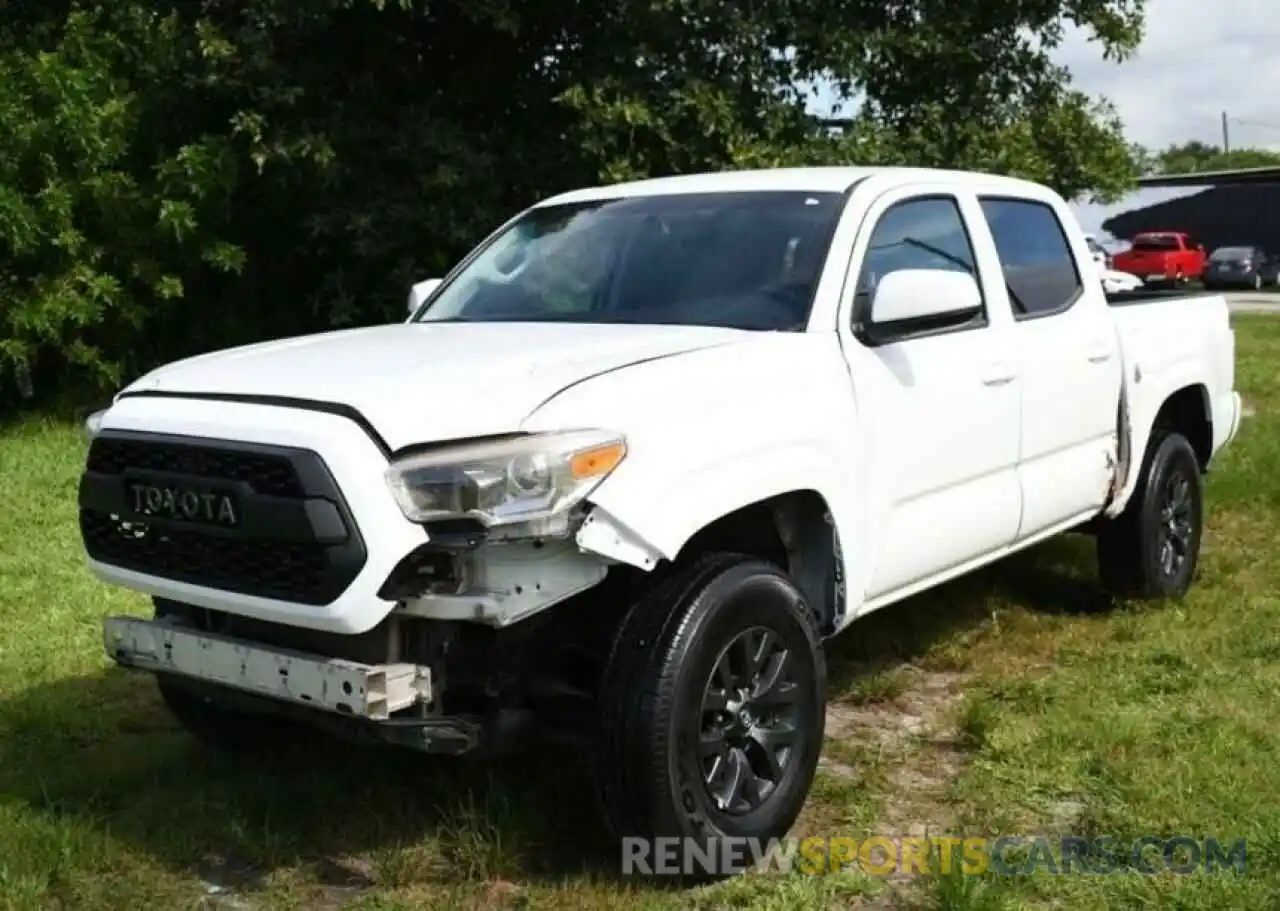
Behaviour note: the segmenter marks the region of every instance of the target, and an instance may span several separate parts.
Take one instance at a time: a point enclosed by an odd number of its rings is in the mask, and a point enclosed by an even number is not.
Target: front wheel
[[[623,848],[651,866],[636,871],[701,879],[731,875],[750,862],[752,844],[763,851],[770,840],[784,837],[799,815],[814,778],[825,730],[825,661],[812,615],[800,591],[776,566],[751,558],[718,553],[678,570],[632,607],[619,628],[600,691],[601,721],[594,766],[604,818]],[[653,850],[657,838],[677,838],[674,865],[661,869],[653,865],[663,856]],[[738,842],[729,866],[722,863],[731,854],[716,848]]]
[[[1148,448],[1143,477],[1125,509],[1118,517],[1102,524],[1097,535],[1097,554],[1101,579],[1105,587],[1118,596],[1149,600],[1183,597],[1191,585],[1197,567],[1203,527],[1203,484],[1198,458],[1188,439],[1178,433],[1157,433]]]

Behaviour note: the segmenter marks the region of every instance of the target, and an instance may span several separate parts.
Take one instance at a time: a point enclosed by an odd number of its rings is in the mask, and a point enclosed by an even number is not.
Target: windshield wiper
[[[919,248],[948,261],[958,266],[971,276],[976,278],[974,267],[960,258],[928,243],[911,237],[904,237],[901,242]],[[1008,298],[1022,313],[1028,313],[1027,307],[1005,278],[1004,285]]]

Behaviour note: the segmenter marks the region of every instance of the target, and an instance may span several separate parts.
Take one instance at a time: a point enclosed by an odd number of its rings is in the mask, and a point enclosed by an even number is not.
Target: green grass
[[[114,669],[101,653],[100,620],[108,613],[146,613],[143,598],[96,583],[85,569],[74,519],[75,486],[84,451],[77,427],[33,419],[0,429],[0,498],[9,520],[0,531],[0,908],[268,908],[787,909],[922,907],[971,911],[1019,908],[1265,908],[1280,905],[1280,603],[1280,368],[1280,318],[1239,316],[1238,385],[1255,411],[1209,480],[1209,527],[1198,585],[1182,605],[1099,609],[1089,540],[1064,538],[864,620],[830,646],[833,700],[825,764],[798,832],[856,837],[925,828],[937,834],[1189,835],[1248,838],[1248,872],[1238,875],[947,877],[896,887],[853,873],[821,877],[755,875],[697,891],[675,891],[613,877],[576,757],[546,754],[503,765],[464,763],[314,740],[256,767],[202,753],[164,714],[148,678]]]

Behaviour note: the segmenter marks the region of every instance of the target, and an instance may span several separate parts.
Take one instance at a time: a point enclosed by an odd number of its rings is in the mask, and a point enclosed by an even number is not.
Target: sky
[[[1230,145],[1280,149],[1280,64],[1280,17],[1276,0],[1147,0],[1145,35],[1136,55],[1122,63],[1102,60],[1101,45],[1090,41],[1087,32],[1072,28],[1054,58],[1071,70],[1075,86],[1095,97],[1106,97],[1117,107],[1129,139],[1156,150],[1193,140],[1221,146],[1225,111]],[[1145,189],[1112,206],[1073,205],[1085,231],[1101,235],[1101,223],[1111,215],[1200,191],[1196,189]]]
[[[1101,49],[1080,30],[1073,30],[1055,57],[1071,70],[1075,84],[1090,95],[1108,97],[1117,107],[1129,138],[1155,150],[1192,140],[1222,145],[1222,116],[1225,111],[1230,145],[1280,148],[1280,94],[1269,87],[1280,86],[1280,17],[1274,0],[1147,0],[1145,36],[1136,56],[1120,64],[1102,60]],[[1078,205],[1074,207],[1086,231],[1099,232],[1102,220],[1119,212],[1149,205],[1199,190],[1149,190],[1140,192],[1114,206]]]

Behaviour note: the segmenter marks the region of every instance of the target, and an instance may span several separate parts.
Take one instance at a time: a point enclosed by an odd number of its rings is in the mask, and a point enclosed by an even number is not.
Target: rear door
[[[1002,267],[1006,288],[992,288],[992,296],[1006,298],[1013,311],[1013,346],[1021,390],[1021,434],[1018,469],[1023,504],[1018,539],[1037,536],[1071,524],[1103,507],[1112,477],[1116,445],[1115,434],[1121,379],[1119,340],[1100,284],[1083,280],[1084,257],[1074,250],[1064,227],[1072,216],[1058,200],[980,196],[979,201]]]

